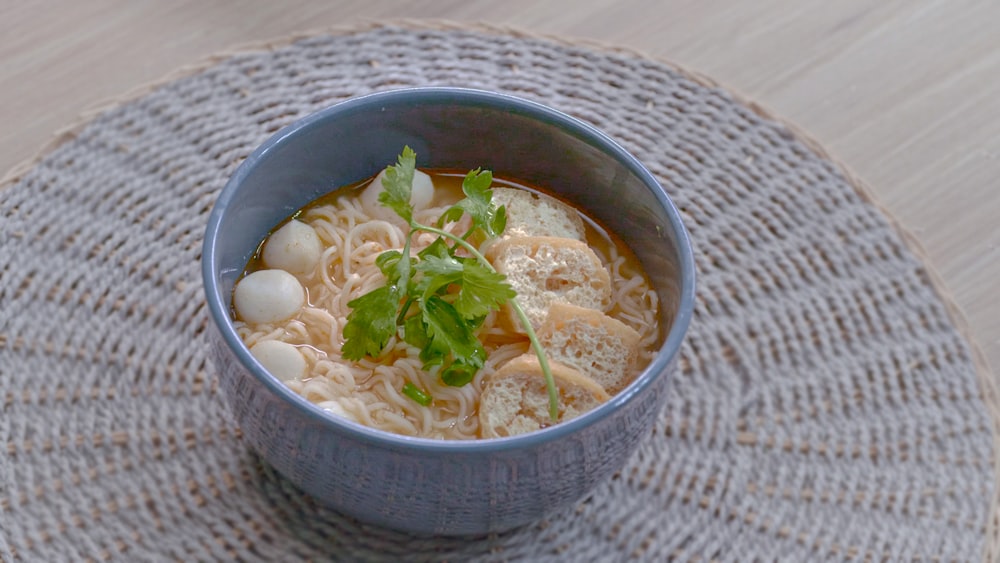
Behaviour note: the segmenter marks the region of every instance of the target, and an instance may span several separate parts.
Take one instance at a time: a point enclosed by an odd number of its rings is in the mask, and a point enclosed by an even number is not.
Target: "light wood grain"
[[[767,0],[752,2],[718,1],[581,0],[576,2],[417,0],[404,3],[379,0],[207,2],[191,0],[172,2],[128,2],[124,0],[56,1],[43,3],[5,2],[0,12],[0,173],[37,153],[55,131],[77,121],[82,113],[145,83],[231,47],[316,28],[392,18],[440,18],[515,26],[532,32],[593,40],[627,47],[700,71],[799,125],[863,178],[890,212],[918,237],[971,324],[973,334],[995,367],[1000,363],[1000,156],[1000,2],[947,1],[865,1],[811,2]]]

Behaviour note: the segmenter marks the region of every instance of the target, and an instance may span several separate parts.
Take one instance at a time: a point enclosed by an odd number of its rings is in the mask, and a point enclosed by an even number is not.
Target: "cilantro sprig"
[[[390,250],[378,255],[376,263],[386,279],[385,284],[349,302],[351,311],[343,328],[342,357],[353,361],[380,355],[394,336],[400,335],[405,342],[419,349],[424,369],[440,366],[439,378],[449,386],[467,385],[485,364],[486,353],[475,332],[490,312],[509,304],[522,324],[537,356],[547,383],[551,420],[558,419],[558,394],[546,356],[525,312],[516,299],[516,292],[469,240],[476,236],[495,238],[501,235],[506,225],[506,210],[492,204],[492,172],[479,169],[470,171],[463,180],[462,187],[465,197],[445,211],[433,225],[424,225],[414,220],[410,199],[417,156],[407,145],[398,157],[396,165],[387,167],[378,201],[407,222],[410,229],[402,250]],[[423,231],[439,237],[413,257],[410,248],[413,234]],[[408,382],[403,390],[408,397],[423,405],[431,404],[431,396]],[[444,230],[445,224],[457,222],[467,215],[471,219],[469,229],[460,236]]]

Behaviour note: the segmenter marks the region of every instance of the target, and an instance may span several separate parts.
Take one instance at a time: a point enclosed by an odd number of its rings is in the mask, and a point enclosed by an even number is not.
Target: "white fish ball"
[[[320,259],[322,252],[322,244],[315,230],[308,225],[296,220],[291,220],[271,235],[265,244],[262,255],[264,263],[268,268],[282,269],[293,274],[306,275],[313,271]]]
[[[305,358],[295,346],[278,340],[266,340],[256,343],[250,350],[251,354],[262,364],[267,371],[282,381],[287,381],[301,378],[306,374],[307,364]]]
[[[410,202],[416,210],[426,209],[430,205],[434,195],[434,187],[433,182],[430,176],[420,170],[416,170],[414,176],[412,187]]]
[[[240,318],[249,323],[271,323],[287,320],[295,315],[305,303],[305,291],[300,282],[291,274],[281,269],[265,269],[251,273],[238,282],[235,288],[233,298],[236,311]]]
[[[393,211],[381,205],[378,200],[378,196],[383,190],[382,181],[385,175],[384,169],[365,189],[362,193],[361,198],[362,205],[369,214],[379,218],[388,220],[399,217]],[[434,185],[430,176],[419,170],[415,170],[411,193],[410,204],[417,210],[425,209],[430,205],[434,195]]]

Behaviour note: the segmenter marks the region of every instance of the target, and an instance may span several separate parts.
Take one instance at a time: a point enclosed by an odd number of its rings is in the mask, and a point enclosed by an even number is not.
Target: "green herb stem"
[[[558,414],[559,408],[558,397],[558,393],[547,357],[537,336],[525,312],[516,299],[512,298],[508,301],[520,320],[526,331],[541,368],[545,377],[549,398],[549,404],[550,418],[553,423],[558,422]]]
[[[407,381],[402,388],[402,393],[419,404],[426,407],[430,405],[432,401],[432,397],[427,393],[415,385]]]
[[[400,311],[396,318],[396,325],[402,325],[405,320],[410,307],[416,300],[412,297],[408,296],[402,307],[401,306]]]
[[[435,227],[413,222],[411,225],[411,230],[421,230],[427,232],[433,233],[451,240],[464,248],[468,251],[481,263],[494,271],[492,265],[472,244],[449,232]]]
[[[545,378],[549,399],[550,418],[554,422],[558,422],[558,393],[552,372],[541,344],[525,312],[515,297],[508,300],[522,324],[529,338],[532,348],[536,355]],[[411,230],[423,230],[450,239],[464,248],[486,267],[495,273],[495,269],[485,256],[469,243],[453,234],[434,227],[411,222]]]

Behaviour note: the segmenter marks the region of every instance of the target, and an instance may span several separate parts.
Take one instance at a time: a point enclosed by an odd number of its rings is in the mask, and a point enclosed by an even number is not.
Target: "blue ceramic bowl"
[[[244,161],[222,191],[210,216],[203,249],[203,280],[214,329],[211,337],[220,384],[246,441],[284,476],[323,504],[360,520],[414,533],[477,534],[503,530],[532,521],[581,499],[596,485],[622,467],[661,411],[668,379],[693,311],[694,265],[689,241],[676,208],[651,174],[632,156],[596,128],[545,106],[506,95],[458,88],[417,88],[379,93],[352,99],[306,117],[278,132]],[[629,387],[598,408],[578,418],[531,434],[493,440],[451,441],[411,438],[368,428],[333,416],[297,395],[263,369],[237,336],[230,313],[232,288],[261,240],[282,220],[318,196],[373,175],[393,161],[405,144],[417,151],[419,167],[470,169],[483,166],[498,175],[544,186],[573,202],[622,238],[635,252],[651,279],[662,304],[663,343],[656,358]]]

